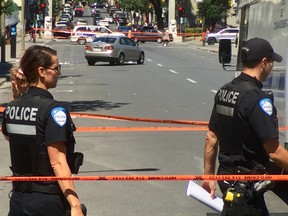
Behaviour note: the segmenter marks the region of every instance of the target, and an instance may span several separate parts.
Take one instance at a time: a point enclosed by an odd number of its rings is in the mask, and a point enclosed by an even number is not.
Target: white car
[[[103,26],[109,28],[109,21],[104,19],[100,20],[98,24],[99,26]]]
[[[87,43],[88,42],[92,42],[96,37],[103,36],[111,35],[120,36],[125,36],[123,33],[113,32],[109,29],[103,26],[88,25],[84,25],[82,26],[75,26],[71,34],[71,35],[70,39],[71,43],[77,43],[82,45]]]
[[[216,43],[220,43],[218,42],[222,39],[230,39],[232,43],[235,43],[238,37],[239,29],[237,28],[226,28],[216,33],[211,33],[207,34],[205,40],[208,44],[209,45],[214,45]]]
[[[114,21],[112,17],[105,17],[104,20],[108,20],[109,24],[115,23],[114,22]]]
[[[87,25],[88,23],[86,19],[83,19],[79,18],[76,22],[77,23],[74,25],[79,26]]]

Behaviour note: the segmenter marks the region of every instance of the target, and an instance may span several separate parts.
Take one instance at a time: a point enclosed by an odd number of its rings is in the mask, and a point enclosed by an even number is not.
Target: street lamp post
[[[24,51],[25,49],[25,14],[24,16],[25,12],[25,0],[21,0],[21,24],[22,28],[21,37],[21,51]]]
[[[6,32],[5,19],[4,9],[5,3],[4,1],[1,1],[1,10],[2,8],[1,15],[1,63],[5,63],[6,62],[5,55],[6,51],[5,50],[6,46],[5,35]]]
[[[175,17],[175,0],[169,0],[168,7],[169,5],[168,14],[168,26],[169,30],[173,35],[174,38],[176,38],[177,34],[177,23]]]

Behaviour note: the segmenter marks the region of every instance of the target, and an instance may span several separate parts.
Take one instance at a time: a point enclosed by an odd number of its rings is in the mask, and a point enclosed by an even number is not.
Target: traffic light
[[[44,13],[43,14],[45,13],[46,5],[45,3],[40,3],[38,7],[38,13],[40,14]]]
[[[183,6],[180,5],[178,8],[178,17],[183,17],[184,13],[184,9]]]

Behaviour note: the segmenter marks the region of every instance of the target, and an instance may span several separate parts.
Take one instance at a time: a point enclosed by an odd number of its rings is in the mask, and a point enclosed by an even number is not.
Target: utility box
[[[169,32],[172,33],[174,38],[177,36],[177,22],[174,18],[173,20],[170,20],[169,23]]]
[[[44,27],[45,31],[44,34],[48,36],[52,36],[52,17],[48,16],[46,16],[44,20]]]

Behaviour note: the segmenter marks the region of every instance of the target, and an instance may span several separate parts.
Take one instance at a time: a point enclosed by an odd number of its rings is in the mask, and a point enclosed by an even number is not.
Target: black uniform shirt
[[[263,85],[255,78],[243,73],[242,73],[232,81],[232,84],[236,86],[242,82],[249,82],[256,87],[255,88],[245,92],[239,98],[236,104],[237,114],[237,119],[241,121],[241,125],[246,125],[245,129],[236,131],[234,131],[235,137],[241,137],[244,139],[240,141],[234,139],[234,142],[230,144],[244,146],[253,153],[256,159],[263,160],[268,157],[262,145],[269,140],[278,138],[278,127],[277,112],[273,102],[273,96],[261,90]],[[216,111],[216,106],[214,103],[214,106],[209,123],[209,130],[213,131],[218,137],[220,141],[220,148],[219,159],[221,163],[221,140],[225,143],[225,139],[233,140],[233,134],[225,132],[224,129],[219,127],[219,120],[224,117]],[[225,125],[236,125],[235,116],[230,118],[226,118],[225,121],[230,121]],[[223,152],[223,154],[229,155],[229,152]],[[238,159],[243,158],[237,156]],[[221,137],[218,136],[222,133]]]
[[[54,102],[47,110],[48,113],[45,115],[49,116],[47,121],[46,130],[47,131],[43,131],[43,132],[45,136],[45,141],[46,145],[49,144],[57,142],[67,142],[67,134],[70,131],[66,128],[70,126],[71,125],[67,125],[70,120],[69,121],[70,116],[68,116],[69,114],[67,111],[60,102],[54,101]],[[53,100],[53,96],[47,91],[40,88],[32,87],[30,87],[27,92],[23,97],[28,97],[40,96],[49,99]],[[6,124],[3,124],[3,134],[9,136],[9,133],[7,131]],[[3,122],[4,123],[5,122],[5,118]]]
[[[9,137],[10,151],[11,155],[12,167],[13,172],[20,174],[32,174],[49,175],[53,174],[47,154],[47,145],[54,143],[62,142],[65,143],[67,152],[67,159],[69,166],[72,166],[75,141],[73,135],[73,131],[74,125],[66,108],[63,107],[63,104],[54,100],[52,95],[48,91],[35,87],[30,87],[27,92],[19,98],[10,102],[6,108],[2,124],[3,134]]]

